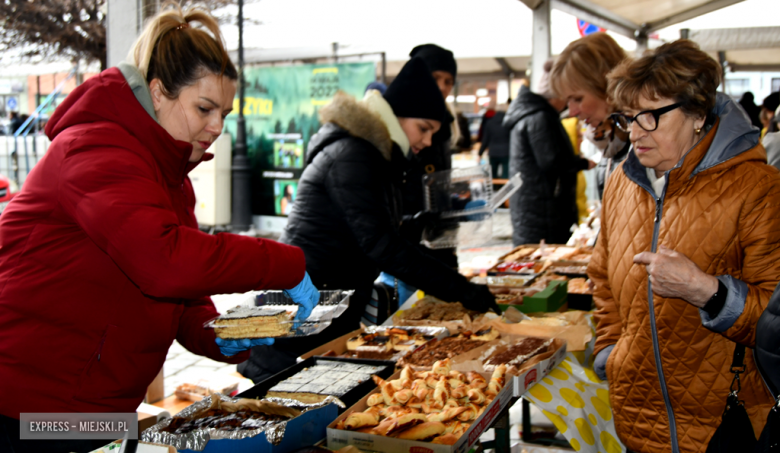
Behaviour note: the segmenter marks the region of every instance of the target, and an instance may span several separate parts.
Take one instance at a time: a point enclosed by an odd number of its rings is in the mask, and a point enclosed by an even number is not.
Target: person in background
[[[491,98],[491,100],[482,116],[480,123],[476,140],[477,142],[481,143],[484,139],[485,128],[488,121],[493,118],[497,112],[495,102]]]
[[[587,272],[594,284],[596,335],[594,371],[608,381],[616,431],[628,450],[640,452],[675,451],[682,453],[704,453],[722,418],[732,379],[731,365],[736,344],[752,348],[756,346],[756,325],[780,277],[780,172],[766,164],[758,132],[738,104],[717,90],[722,78],[721,65],[690,40],[678,40],[658,47],[636,60],[626,60],[608,75],[610,103],[618,108],[612,121],[629,134],[633,150],[611,177],[604,194],[601,231]],[[773,402],[756,368],[752,352],[746,354],[739,395],[756,433],[760,433]]]
[[[497,111],[493,117],[486,121],[483,138],[480,147],[479,153],[480,157],[487,149],[493,178],[500,178],[505,179],[509,177],[509,139],[510,131],[502,125],[506,112],[502,111]]]
[[[510,199],[510,211],[513,227],[513,245],[532,244],[544,240],[548,243],[565,244],[571,235],[570,227],[578,222],[579,217],[576,201],[577,175],[579,171],[595,167],[595,163],[575,156],[571,143],[561,123],[559,115],[566,103],[554,95],[549,85],[549,79],[552,60],[543,65],[545,70],[535,94],[526,85],[521,87],[517,96],[510,106],[503,121],[503,126],[510,131],[510,175],[520,172],[523,183],[519,190]]]
[[[750,119],[752,124],[759,129],[763,128],[759,118],[761,107],[757,106],[754,101],[754,95],[751,91],[747,91],[741,96],[739,103]]]
[[[309,143],[306,166],[298,185],[296,201],[280,241],[300,247],[306,256],[307,269],[315,285],[322,290],[355,289],[347,311],[321,333],[312,337],[278,340],[274,346],[260,346],[252,350],[252,359],[238,369],[242,374],[257,382],[296,363],[296,358],[307,351],[358,328],[360,319],[371,297],[374,281],[382,270],[445,301],[460,301],[465,307],[483,312],[498,309],[495,299],[486,286],[472,284],[454,270],[424,252],[401,237],[398,230],[402,215],[399,189],[410,155],[429,147],[445,116],[446,105],[428,67],[421,58],[412,58],[402,69],[383,96],[377,91],[369,91],[361,102],[339,92],[330,103],[319,111],[323,125]]]
[[[598,163],[597,172],[598,194],[602,196],[606,180],[619,163],[626,158],[630,145],[627,135],[614,126],[608,115],[614,111],[608,102],[606,89],[607,85],[606,74],[626,58],[625,51],[607,33],[599,32],[581,38],[569,44],[558,57],[551,71],[550,82],[553,93],[567,103],[570,115],[578,117],[587,126],[586,137],[602,150],[602,158]]]
[[[320,296],[305,271],[305,256],[299,247],[227,233],[211,235],[199,231],[194,212],[195,198],[188,171],[214,156],[206,151],[222,132],[225,118],[232,110],[238,74],[226,51],[217,21],[204,10],[169,7],[150,19],[129,55],[130,62],[106,70],[77,87],[54,112],[45,131],[52,141],[44,158],[32,169],[20,193],[8,204],[0,219],[0,383],[0,452],[91,451],[106,442],[20,440],[20,414],[40,412],[99,412],[134,413],[160,370],[174,339],[191,352],[222,362],[238,363],[248,359],[251,345],[272,343],[273,339],[221,340],[203,324],[219,315],[209,295],[284,288],[299,305],[298,319],[308,317]]]
[[[760,113],[760,119],[762,124],[761,135],[761,139],[765,136],[767,132],[776,132],[777,128],[773,120],[775,116],[775,112],[780,106],[780,92],[773,92],[763,100]]]
[[[9,131],[8,135],[12,135],[23,125],[24,121],[16,111],[11,111],[9,114]]]
[[[575,117],[570,117],[560,120],[572,145],[575,156],[581,156],[581,146],[583,138],[581,132],[579,120]],[[577,174],[576,203],[580,222],[584,221],[589,216],[588,199],[586,194],[587,184],[584,172],[580,170]]]
[[[769,132],[764,135],[762,139],[762,144],[766,151],[768,164],[780,169],[780,131],[778,132]],[[777,121],[780,121],[780,105],[774,113],[773,120],[777,126]]]
[[[386,93],[387,87],[384,83],[378,81],[374,81],[374,82],[369,83],[366,88],[365,92],[367,92],[371,90],[377,90],[382,94]]]
[[[459,125],[447,106],[442,122],[442,126],[434,135],[430,145],[416,153],[410,153],[407,157],[409,163],[404,174],[401,187],[403,212],[401,235],[409,242],[418,246],[424,253],[437,259],[454,269],[458,268],[456,249],[450,248],[430,249],[420,244],[424,228],[429,221],[428,217],[419,215],[425,210],[424,192],[422,180],[424,175],[439,171],[452,169],[451,147],[453,143],[457,143],[460,137]],[[425,44],[414,47],[409,54],[411,58],[420,58],[428,67],[444,100],[450,95],[455,84],[457,73],[457,63],[452,52],[434,44]],[[416,291],[416,287],[383,271],[379,278],[379,282],[388,288],[397,289],[398,295],[396,303],[402,304]]]
[[[294,204],[295,197],[294,188],[291,184],[287,184],[284,189],[284,194],[280,202],[280,210],[282,215],[289,215],[291,211]]]
[[[472,138],[469,126],[469,121],[462,112],[457,112],[456,116],[456,120],[460,134],[459,139],[455,142],[452,143],[451,148],[453,154],[457,153],[470,151],[472,147]]]

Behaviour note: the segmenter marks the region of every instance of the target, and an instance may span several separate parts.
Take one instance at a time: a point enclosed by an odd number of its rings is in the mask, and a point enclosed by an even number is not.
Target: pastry
[[[492,373],[489,385],[480,373],[470,372],[466,374],[452,370],[450,360],[445,359],[434,362],[429,371],[415,371],[405,366],[399,379],[387,381],[377,377],[373,380],[380,389],[368,397],[369,407],[362,413],[351,413],[336,424],[336,429],[345,429],[357,432],[421,441],[430,441],[441,444],[454,445],[467,431],[471,425],[485,410],[505,385],[506,365],[501,365]],[[489,400],[482,391],[484,387],[492,396]],[[415,394],[407,400],[409,391]],[[461,336],[461,340],[474,341]]]
[[[292,313],[282,309],[269,306],[262,306],[258,307],[235,307],[217,318],[214,322],[216,337],[227,339],[263,338],[285,336],[290,332],[292,325]]]

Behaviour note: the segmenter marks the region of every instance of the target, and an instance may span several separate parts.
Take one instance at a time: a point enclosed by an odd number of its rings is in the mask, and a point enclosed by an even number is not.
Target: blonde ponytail
[[[165,5],[157,15],[150,19],[128,55],[128,60],[138,68],[148,83],[155,78],[160,80],[163,93],[170,98],[176,98],[184,87],[192,85],[200,78],[209,73],[237,80],[237,72],[228,55],[217,21],[205,10],[193,8],[184,11],[175,2]],[[192,26],[193,22],[201,27]]]

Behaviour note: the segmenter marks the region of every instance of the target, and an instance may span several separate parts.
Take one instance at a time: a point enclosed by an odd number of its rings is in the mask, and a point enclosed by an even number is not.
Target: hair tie
[[[177,30],[181,30],[189,27],[189,24],[186,22],[180,24],[174,29]]]

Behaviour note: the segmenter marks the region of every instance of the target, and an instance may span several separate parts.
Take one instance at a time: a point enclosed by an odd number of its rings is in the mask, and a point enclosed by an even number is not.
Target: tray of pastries
[[[435,444],[454,445],[491,404],[505,385],[505,367],[498,367],[489,378],[475,372],[462,373],[451,369],[450,361],[446,359],[434,363],[425,371],[415,371],[409,366],[404,367],[398,379],[387,381],[378,378],[374,379],[378,391],[368,396],[366,409],[360,412],[353,412],[337,422],[336,429],[408,440],[431,442]]]
[[[443,327],[421,326],[417,327],[397,326],[388,327],[384,326],[369,326],[361,333],[347,340],[347,351],[344,356],[365,359],[391,360],[396,361],[406,353],[434,339],[446,337],[449,333],[447,329]]]

